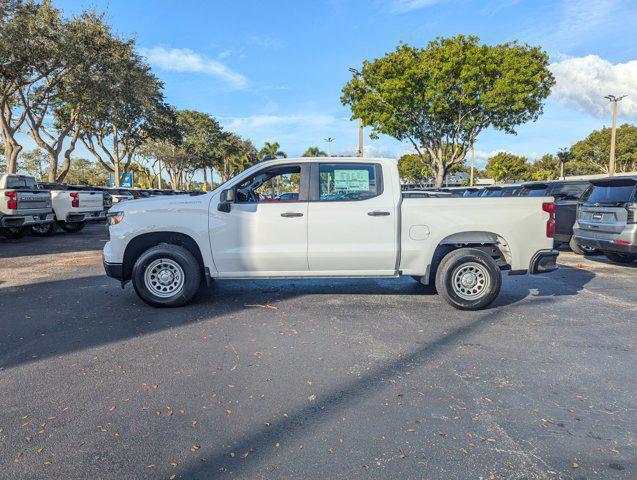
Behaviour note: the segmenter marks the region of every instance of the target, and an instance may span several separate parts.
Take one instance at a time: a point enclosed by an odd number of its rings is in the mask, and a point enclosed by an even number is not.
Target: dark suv
[[[556,224],[556,229],[554,238],[556,247],[562,244],[568,244],[574,253],[591,255],[597,253],[596,248],[591,248],[585,245],[580,245],[573,240],[573,228],[576,218],[578,203],[581,198],[590,186],[590,182],[586,180],[563,180],[559,181],[535,182],[524,184],[519,196],[550,196],[554,197],[556,206],[555,218]]]
[[[637,259],[637,176],[624,176],[599,179],[591,181],[592,186],[584,195],[578,210],[577,222],[574,227],[574,239],[580,245],[600,249],[612,262],[623,263],[630,263]]]

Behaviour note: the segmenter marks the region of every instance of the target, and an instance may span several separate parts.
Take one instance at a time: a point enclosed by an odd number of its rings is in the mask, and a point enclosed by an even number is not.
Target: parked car
[[[48,236],[54,233],[56,226],[69,233],[76,233],[82,230],[87,222],[104,220],[106,216],[103,193],[96,190],[87,190],[85,186],[77,186],[43,182],[38,184],[38,188],[50,192],[55,219],[55,223],[35,225],[31,227],[32,234],[36,236]]]
[[[596,249],[588,247],[584,245],[578,245],[573,238],[573,226],[575,222],[578,203],[583,194],[590,186],[590,182],[586,180],[563,180],[559,181],[539,182],[532,182],[524,184],[520,196],[550,196],[554,197],[556,206],[555,219],[556,223],[555,242],[556,248],[563,244],[568,244],[573,252],[582,255],[593,255],[599,253]]]
[[[637,259],[637,176],[620,176],[594,180],[590,182],[592,186],[586,191],[578,208],[577,219],[573,229],[575,242],[579,245],[600,250],[609,260],[619,263],[630,263]]]
[[[498,296],[501,283],[501,271],[517,274],[550,272],[556,268],[557,251],[553,249],[554,205],[549,198],[511,198],[505,203],[498,199],[412,198],[401,194],[397,165],[394,160],[361,158],[335,159],[288,158],[265,161],[251,167],[212,192],[192,197],[144,199],[118,205],[109,212],[109,241],[103,249],[106,274],[125,283],[131,279],[138,296],[153,306],[171,307],[183,305],[193,297],[204,279],[296,277],[388,277],[411,276],[424,284],[435,283],[438,293],[458,309],[479,309],[487,306]],[[294,202],[262,202],[261,194],[273,192],[274,186],[291,184],[298,188],[299,200]]]
[[[518,196],[522,189],[522,185],[491,185],[483,188],[478,196],[483,197],[507,197]]]
[[[119,188],[107,188],[107,192],[111,195],[113,204],[115,204],[126,201],[132,200],[136,199],[130,192],[125,189]]]
[[[54,223],[54,216],[51,203],[51,193],[38,190],[36,180],[31,176],[12,174],[0,174],[0,235],[10,238],[19,238],[25,235],[30,227],[36,225],[47,225]]]
[[[435,190],[411,190],[402,192],[403,198],[450,198],[454,196],[451,192]]]
[[[136,188],[132,188],[130,189],[126,189],[125,191],[129,193],[133,196],[134,199],[145,198],[151,197],[151,193],[147,190]]]

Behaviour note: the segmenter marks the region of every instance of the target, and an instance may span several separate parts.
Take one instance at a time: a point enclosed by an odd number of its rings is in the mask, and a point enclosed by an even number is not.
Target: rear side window
[[[559,184],[552,188],[549,194],[557,198],[561,198],[575,200],[579,199],[590,185],[589,183],[575,183],[571,184]]]
[[[33,189],[38,188],[34,179],[28,177],[12,176],[8,176],[6,182],[6,189],[15,189],[26,188]]]
[[[319,165],[319,201],[334,201],[363,200],[375,197],[382,193],[376,167],[374,164],[344,164],[339,163],[333,164],[323,163]]]
[[[535,197],[548,196],[548,190],[545,186],[545,188],[523,188],[520,194],[520,196],[528,196]]]
[[[595,185],[593,185],[591,189],[587,191],[583,198],[584,201],[588,203],[611,204],[621,204],[633,201],[635,200],[634,194],[635,188],[635,183],[622,182],[622,183]]]

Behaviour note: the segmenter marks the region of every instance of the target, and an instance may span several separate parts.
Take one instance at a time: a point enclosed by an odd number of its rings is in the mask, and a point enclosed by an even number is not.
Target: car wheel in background
[[[201,269],[197,260],[190,251],[180,246],[169,244],[160,244],[142,253],[135,263],[132,273],[132,279],[135,290],[142,300],[153,306],[160,307],[178,307],[190,301],[200,287],[201,281]]]
[[[461,248],[451,252],[444,257],[437,269],[435,282],[438,293],[449,303],[456,308],[463,310],[477,310],[488,306],[498,296],[501,285],[501,274],[499,268],[491,256],[480,250],[471,248]]]
[[[14,228],[10,227],[11,228],[4,228],[0,229],[0,235],[1,235],[8,239],[19,239],[23,237],[27,234],[27,229],[22,227],[18,228]]]
[[[31,226],[31,235],[38,237],[47,237],[51,235],[55,232],[56,227],[54,222],[46,224],[40,224]]]
[[[80,222],[58,222],[58,224],[65,232],[70,233],[76,233],[80,231],[84,228],[85,224],[86,223]]]
[[[569,246],[574,253],[581,255],[598,255],[599,251],[595,248],[582,245],[580,245],[576,242],[574,237],[571,237],[569,244]]]
[[[637,259],[637,255],[629,254],[625,253],[609,252],[604,252],[604,254],[607,258],[613,262],[617,263],[626,264],[630,263]]]

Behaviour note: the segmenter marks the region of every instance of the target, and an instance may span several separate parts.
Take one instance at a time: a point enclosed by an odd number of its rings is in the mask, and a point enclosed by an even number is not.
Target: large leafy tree
[[[398,168],[400,179],[407,183],[423,184],[429,181],[432,177],[432,169],[429,165],[422,162],[420,156],[416,154],[405,154],[398,161]]]
[[[223,137],[221,126],[214,118],[207,114],[190,110],[177,111],[177,122],[180,130],[183,136],[183,147],[188,153],[191,159],[192,166],[191,170],[194,176],[194,170],[198,168],[202,170],[204,178],[204,184],[207,188],[208,183],[207,174],[208,168],[213,168],[215,159],[219,157],[222,151]]]
[[[611,128],[602,128],[591,133],[583,140],[576,143],[570,148],[569,155],[570,160],[565,167],[567,173],[571,175],[594,174],[608,174],[609,167]],[[617,128],[616,137],[616,172],[628,172],[637,171],[637,126],[629,124],[624,124]]]
[[[497,182],[510,181],[515,181],[528,180],[530,175],[530,166],[525,157],[516,155],[506,152],[500,152],[489,158],[486,167],[486,173]]]
[[[305,157],[326,157],[327,153],[323,151],[317,146],[311,146],[304,152],[302,156]]]
[[[530,175],[533,180],[540,181],[547,181],[559,178],[560,172],[560,160],[556,157],[550,154],[546,154],[534,162],[530,166]]]
[[[259,152],[250,140],[241,138],[240,136],[230,132],[224,132],[221,147],[220,155],[216,160],[216,169],[219,174],[221,181],[224,182],[236,175],[247,168],[257,163],[262,156],[263,150]],[[271,151],[277,151],[285,156],[284,152],[280,152],[278,144],[271,144]]]
[[[477,37],[460,35],[452,38],[440,38],[433,41],[425,48],[417,48],[402,44],[382,58],[364,62],[361,71],[356,73],[343,89],[342,103],[351,106],[353,117],[362,119],[363,123],[372,127],[373,135],[385,134],[411,143],[424,164],[431,158],[437,186],[441,186],[445,175],[452,165],[462,163],[479,133],[489,127],[515,135],[517,125],[537,119],[542,112],[543,102],[548,96],[554,80],[548,68],[548,55],[539,48],[513,42],[492,46],[480,44]]]
[[[267,160],[279,158],[286,158],[287,154],[283,151],[280,150],[280,144],[277,142],[265,142],[264,145],[259,152],[259,157],[263,160]]]

